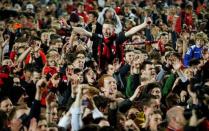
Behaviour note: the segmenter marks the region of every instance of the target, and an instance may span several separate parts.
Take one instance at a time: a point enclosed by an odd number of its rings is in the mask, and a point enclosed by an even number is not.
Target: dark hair
[[[74,74],[76,74],[82,71],[81,69],[77,68],[76,68],[72,71],[74,71]]]
[[[163,114],[161,110],[154,110],[152,114],[160,114],[162,117]]]
[[[66,53],[65,56],[66,61],[67,59],[67,64],[72,64],[76,58],[76,54],[74,53],[68,52],[70,53]]]
[[[148,96],[147,96],[142,99],[142,103],[143,107],[146,106],[150,106],[152,103],[151,99],[152,101],[152,99],[156,99],[156,97],[152,95]]]
[[[100,128],[100,131],[114,131],[114,128],[110,126],[104,126]]]
[[[154,88],[160,88],[161,90],[161,85],[160,84],[156,82],[151,82],[153,83],[148,83],[145,87],[146,92],[144,92],[150,94],[151,90]]]
[[[99,131],[100,127],[98,125],[94,124],[88,124],[90,125],[85,125],[84,127],[79,130],[80,131]]]
[[[151,60],[152,59],[160,60],[161,56],[161,55],[158,51],[154,50],[149,54]]]
[[[143,70],[147,67],[145,66],[149,64],[150,65],[154,64],[150,61],[144,61],[141,67],[142,70],[143,68]]]
[[[37,41],[41,41],[41,39],[39,37],[33,36],[32,35],[31,40]]]
[[[0,103],[5,100],[9,99],[9,97],[5,96],[1,96],[0,99]]]
[[[21,37],[19,38],[14,42],[16,43],[20,42],[20,43],[29,41],[25,38],[23,37]]]
[[[88,14],[92,14],[94,17],[98,18],[98,13],[95,11],[89,11]]]
[[[189,62],[189,66],[194,66],[200,64],[200,60],[198,59],[193,58],[193,60],[192,58]]]

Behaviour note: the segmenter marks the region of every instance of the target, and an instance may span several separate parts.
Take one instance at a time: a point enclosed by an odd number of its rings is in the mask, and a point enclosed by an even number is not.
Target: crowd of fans
[[[208,39],[209,33],[209,0],[98,0],[0,0],[0,7],[0,127],[0,131],[108,131],[209,131],[209,43]]]

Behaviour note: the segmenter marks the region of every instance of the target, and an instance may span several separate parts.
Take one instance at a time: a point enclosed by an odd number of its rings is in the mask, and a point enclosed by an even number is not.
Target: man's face
[[[159,114],[153,114],[150,116],[150,120],[149,124],[150,128],[155,129],[157,129],[157,125],[159,125],[162,121],[162,116]]]
[[[140,53],[135,53],[133,61],[134,62],[138,64],[139,64],[139,67],[141,63],[142,64],[143,63],[145,59],[144,54]]]
[[[167,44],[169,40],[169,39],[168,35],[162,35],[161,37],[161,41],[165,44]]]
[[[7,100],[3,100],[0,104],[0,109],[6,112],[6,113],[10,113],[13,108],[13,105],[10,99],[5,99]]]
[[[202,47],[204,45],[204,41],[199,39],[197,39],[196,42],[196,46],[198,47]]]
[[[111,64],[108,64],[108,65],[107,69],[108,67],[107,74],[112,75],[113,75],[115,71],[115,67]]]
[[[155,96],[160,99],[162,98],[161,92],[160,88],[156,87],[152,89],[151,94]]]
[[[89,23],[93,23],[95,20],[95,18],[93,14],[89,14],[88,24]]]
[[[41,38],[42,42],[45,42],[49,40],[49,33],[47,32],[45,32],[41,34]]]
[[[124,7],[124,12],[128,14],[129,14],[130,10],[130,8],[128,7]]]
[[[55,44],[57,48],[62,48],[63,44],[62,42],[58,42]]]
[[[208,47],[205,49],[203,49],[202,54],[202,56],[204,60],[208,60],[209,58],[209,51]]]
[[[151,78],[155,78],[156,76],[156,72],[154,68],[154,65],[150,64],[146,64],[145,70],[143,71],[143,75],[144,75]]]
[[[58,119],[58,114],[57,107],[53,107],[51,110],[50,115],[51,115],[50,119],[51,117],[51,122],[56,123],[57,123]]]
[[[105,17],[108,19],[112,19],[112,18],[114,14],[111,10],[107,10],[105,13]]]
[[[134,58],[134,52],[130,51],[132,52],[127,52],[125,55],[125,59],[127,63],[131,64]]]
[[[33,83],[36,84],[37,82],[41,77],[41,73],[37,72],[33,72],[32,79]]]
[[[131,108],[128,112],[127,118],[130,119],[134,120],[138,115],[139,114],[139,110],[135,108]]]
[[[13,82],[13,86],[17,86],[20,87],[21,86],[20,81],[21,80],[17,77],[14,77],[13,80],[14,84]]]
[[[47,121],[45,120],[40,120],[38,123],[38,127],[39,127],[41,131],[47,131]]]
[[[104,36],[104,37],[109,38],[111,35],[112,37],[112,35],[114,31],[114,29],[113,25],[109,24],[103,24],[102,32]]]
[[[82,59],[78,58],[76,58],[76,59],[73,63],[73,67],[76,68],[83,69],[84,67],[84,61]]]
[[[126,121],[125,124],[125,130],[126,130],[129,131],[127,130],[139,131],[139,129],[133,120],[130,119]]]
[[[51,58],[50,58],[46,61],[48,61],[48,66],[53,67],[57,65],[55,64],[57,64],[55,60]]]
[[[160,108],[160,104],[157,99],[151,99],[150,102],[151,100],[150,104],[151,103],[149,106],[145,106],[144,111],[145,115],[147,115],[147,116],[155,110],[158,110]]]
[[[102,87],[102,91],[103,91],[105,96],[109,98],[115,98],[116,97],[117,89],[116,80],[112,77],[107,77],[105,78],[104,79],[104,86]]]
[[[92,69],[90,69],[86,74],[85,78],[86,77],[88,83],[94,83],[96,80],[96,75]]]

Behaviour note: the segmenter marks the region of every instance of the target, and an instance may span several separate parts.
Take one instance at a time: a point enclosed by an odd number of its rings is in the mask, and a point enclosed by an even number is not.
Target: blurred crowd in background
[[[0,0],[0,131],[209,131],[209,40],[209,0],[204,0]]]

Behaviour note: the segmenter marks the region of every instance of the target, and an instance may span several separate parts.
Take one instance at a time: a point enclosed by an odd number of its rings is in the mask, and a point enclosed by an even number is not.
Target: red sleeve
[[[11,51],[10,54],[10,59],[14,62],[16,54],[18,54],[14,51]]]
[[[30,58],[30,54],[28,54],[25,61],[25,64],[29,64]]]
[[[175,31],[178,33],[180,33],[182,29],[181,28],[181,17],[178,17],[177,21],[176,19]]]
[[[193,25],[192,14],[186,14],[185,18],[185,22],[187,26],[192,26]]]

